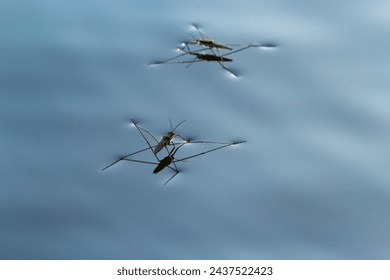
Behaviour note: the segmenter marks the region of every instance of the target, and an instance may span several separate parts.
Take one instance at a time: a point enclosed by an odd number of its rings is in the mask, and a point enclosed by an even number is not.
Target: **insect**
[[[184,42],[182,47],[178,48],[178,50],[184,53],[182,53],[166,60],[153,62],[148,65],[163,64],[187,64],[186,68],[187,68],[196,62],[200,62],[204,61],[211,62],[216,62],[225,70],[234,77],[238,78],[238,75],[232,71],[232,70],[225,66],[225,62],[231,62],[234,60],[226,56],[228,56],[237,53],[249,48],[256,47],[261,47],[272,48],[277,46],[269,43],[265,44],[225,44],[217,42],[212,39],[200,30],[196,24],[191,25],[196,29],[199,34],[199,38],[194,37],[194,40]],[[203,47],[194,50],[190,48],[190,45],[197,45]],[[194,58],[190,60],[180,59],[180,58],[185,56],[191,56]],[[229,51],[229,52],[222,53],[222,50]],[[237,47],[237,49],[233,48]]]
[[[154,153],[154,149],[159,145],[159,141],[147,130],[143,128],[138,125],[132,120],[133,124],[141,135],[146,143],[147,143],[148,147],[132,153],[122,157],[102,169],[102,172],[120,161],[129,161],[153,165],[157,165],[153,171],[154,175],[158,173],[166,168],[168,168],[175,173],[163,184],[166,185],[170,181],[180,172],[176,164],[178,162],[183,162],[189,159],[193,158],[215,151],[227,147],[243,143],[246,141],[239,141],[231,143],[218,142],[198,140],[197,141],[193,141],[189,139],[176,143],[171,142],[170,145],[173,148],[169,151],[167,146],[164,146],[168,153],[167,156],[161,159]],[[216,144],[219,146],[214,148],[206,150],[206,151],[189,156],[180,159],[174,158],[179,149],[185,145],[190,143],[195,144]],[[149,149],[156,159],[156,162],[151,161],[141,160],[129,158],[137,154],[148,151]],[[156,145],[152,146],[149,141],[145,135],[145,133],[149,134],[156,142]]]
[[[185,123],[185,120],[182,121],[173,128],[172,123],[170,118],[168,118],[170,124],[171,130],[164,135],[158,143],[153,149],[153,153],[156,154],[162,150],[165,147],[171,143],[172,143],[174,137],[179,137],[184,141],[186,140],[178,134],[175,133],[175,131],[179,125],[180,126],[184,121]],[[148,134],[152,135],[151,133]]]
[[[190,41],[184,42],[184,44],[183,48],[188,44],[205,46],[210,48],[211,50],[212,48],[219,49],[223,49],[232,51],[234,49],[229,45],[234,45],[232,44],[226,44],[218,43],[205,34],[206,33],[201,32],[200,28],[195,24],[192,24],[192,27],[198,31],[200,37],[199,39],[195,38],[191,33],[190,35],[195,39]]]
[[[202,53],[201,51],[209,50],[209,48],[205,48],[201,49],[196,52],[190,50],[187,44],[186,49],[188,50],[182,49],[184,53],[163,61],[159,61],[151,63],[150,65],[159,64],[188,64],[186,68],[192,65],[193,63],[198,62],[206,61],[208,62],[212,61],[213,62],[217,62],[221,67],[227,71],[232,75],[238,79],[238,75],[224,65],[224,62],[231,62],[234,60],[225,56],[227,56],[244,50],[251,47],[255,47],[258,45],[247,45],[241,48],[227,53],[222,55],[218,55],[214,53]],[[191,55],[196,57],[192,60],[175,60],[186,55]]]
[[[273,48],[278,46],[277,45],[273,43],[253,44],[225,44],[214,41],[212,38],[202,31],[201,30],[197,24],[191,24],[192,28],[194,28],[199,34],[199,36],[200,40],[195,37],[190,33],[189,33],[194,39],[195,40],[188,41],[183,43],[184,46],[179,49],[184,49],[188,44],[205,46],[211,49],[213,49],[213,48],[217,50],[221,49],[233,51],[233,47],[241,47],[251,45],[255,47],[269,48]]]

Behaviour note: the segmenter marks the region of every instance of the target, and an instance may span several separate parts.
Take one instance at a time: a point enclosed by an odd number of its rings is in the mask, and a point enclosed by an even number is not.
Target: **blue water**
[[[387,170],[390,163],[390,133],[389,30],[388,1],[216,1],[47,1],[0,1],[0,259],[389,259],[390,235],[390,176]],[[168,171],[153,175],[151,166],[124,161],[103,172],[102,168],[120,156],[145,147],[144,141],[129,121],[135,119],[159,138],[169,129],[168,116],[175,123],[186,120],[178,129],[181,135],[198,139],[221,141],[247,140],[245,144],[227,148],[178,164],[181,171],[167,186],[162,185],[173,174]],[[197,23],[202,30],[217,41],[232,43],[276,43],[277,49],[250,49],[231,55],[234,60],[229,66],[241,76],[235,80],[216,63],[195,63],[187,69],[184,65],[147,65],[152,61],[166,59],[179,53],[175,50],[183,41],[190,40],[191,23]],[[186,153],[194,153],[196,148],[189,146]]]

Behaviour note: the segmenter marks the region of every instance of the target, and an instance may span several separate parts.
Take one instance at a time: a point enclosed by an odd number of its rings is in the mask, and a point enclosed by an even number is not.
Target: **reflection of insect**
[[[148,147],[122,157],[112,163],[101,170],[103,171],[107,169],[120,161],[129,161],[148,164],[157,165],[153,172],[155,174],[166,168],[168,168],[175,172],[164,184],[165,185],[170,181],[180,172],[176,165],[177,162],[185,161],[191,158],[197,157],[205,154],[227,147],[243,143],[246,141],[240,141],[229,143],[206,141],[201,140],[199,141],[183,140],[182,142],[176,143],[171,142],[169,145],[173,147],[171,151],[169,151],[166,145],[165,148],[169,154],[165,158],[161,159],[154,153],[153,149],[158,146],[159,143],[155,137],[147,130],[139,126],[132,120],[133,125],[135,126],[145,141],[147,143]],[[199,153],[179,159],[176,159],[175,156],[179,149],[185,145],[190,143],[195,144],[215,144],[219,146],[214,148]],[[156,162],[134,159],[129,157],[150,150],[156,159]],[[146,132],[148,134],[156,141],[157,145],[152,146],[145,135]]]
[[[227,56],[238,52],[251,47],[255,47],[258,45],[248,45],[234,51],[232,51],[222,55],[218,55],[214,53],[208,54],[210,53],[200,53],[199,51],[209,50],[209,48],[205,48],[201,49],[196,52],[191,51],[187,44],[186,48],[188,49],[187,51],[183,49],[182,50],[184,53],[166,60],[157,62],[151,63],[151,65],[158,64],[188,64],[187,67],[191,65],[196,62],[209,61],[207,62],[213,61],[219,63],[221,67],[227,71],[235,77],[239,76],[229,69],[224,65],[224,62],[231,62],[234,60],[225,56]],[[195,60],[187,60],[181,61],[176,59],[186,55],[190,55],[195,56]]]
[[[194,37],[194,40],[184,42],[182,46],[178,50],[184,52],[181,54],[173,57],[166,60],[150,63],[151,65],[158,64],[187,64],[186,68],[192,65],[193,63],[205,61],[210,62],[217,62],[221,67],[232,75],[237,78],[239,76],[231,70],[225,66],[224,62],[232,62],[233,59],[226,57],[232,54],[239,52],[252,47],[257,47],[272,48],[277,46],[274,44],[224,44],[215,41],[208,36],[200,30],[197,25],[191,25],[197,30],[199,34],[199,38]],[[181,59],[181,57],[190,55],[195,58],[191,60]],[[198,49],[190,48],[191,45],[197,45],[203,47]],[[228,50],[229,52],[222,53],[223,50]],[[237,49],[233,48],[237,47]]]

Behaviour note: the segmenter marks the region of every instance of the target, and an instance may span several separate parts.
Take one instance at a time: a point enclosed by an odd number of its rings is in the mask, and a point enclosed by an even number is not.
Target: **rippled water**
[[[388,259],[390,242],[389,214],[390,210],[389,172],[390,154],[389,35],[390,21],[387,12],[390,7],[387,1],[240,1],[236,2],[208,1],[54,1],[0,1],[0,150],[0,259]],[[135,119],[159,138],[169,129],[168,116],[175,123],[186,120],[178,129],[181,135],[198,139],[225,141],[247,140],[245,144],[221,150],[177,164],[182,171],[167,185],[162,184],[173,174],[168,171],[153,175],[151,166],[124,161],[103,172],[102,168],[120,156],[145,147],[144,141],[129,121]],[[178,55],[176,48],[184,41],[189,40],[192,22],[217,41],[233,43],[275,43],[279,47],[272,49],[249,49],[232,55],[234,61],[228,66],[241,76],[235,80],[216,63],[195,63],[186,69],[184,65],[147,65],[153,61]],[[195,149],[189,146],[187,151],[190,155]]]

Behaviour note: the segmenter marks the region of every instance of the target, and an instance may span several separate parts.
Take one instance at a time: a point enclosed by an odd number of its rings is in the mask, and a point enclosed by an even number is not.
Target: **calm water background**
[[[0,259],[390,259],[390,127],[390,35],[389,1],[132,1],[128,0],[62,1],[13,1],[1,0],[0,9]],[[146,146],[129,119],[134,118],[160,138],[169,128],[168,117],[175,123],[187,119],[179,129],[182,135],[200,139],[225,141],[246,140],[245,144],[222,150],[180,164],[182,172],[165,187],[163,182],[170,177],[169,171],[153,176],[151,166],[127,162],[120,163],[103,173],[100,169],[120,156]],[[278,44],[276,49],[250,49],[231,56],[234,60],[230,67],[240,75],[239,79],[232,78],[215,63],[197,63],[186,69],[184,65],[147,66],[149,62],[174,56],[180,43],[189,39],[190,23],[196,23],[215,40],[229,43],[270,42]]]

